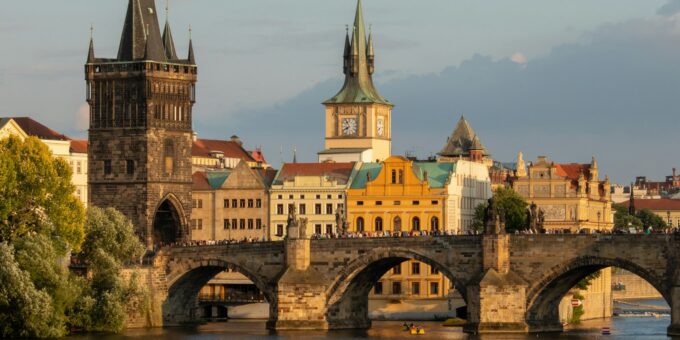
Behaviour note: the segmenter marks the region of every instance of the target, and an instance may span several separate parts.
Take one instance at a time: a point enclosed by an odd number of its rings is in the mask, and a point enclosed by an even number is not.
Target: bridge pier
[[[667,329],[667,334],[670,336],[680,336],[680,286],[675,286],[670,289],[670,297],[671,299],[670,303],[671,311],[671,323]]]
[[[463,331],[470,333],[481,334],[490,333],[528,333],[528,326],[525,319],[526,311],[526,295],[528,284],[521,278],[510,270],[509,255],[509,235],[503,234],[483,235],[483,273],[476,283],[469,285],[467,290],[468,314],[468,322]]]

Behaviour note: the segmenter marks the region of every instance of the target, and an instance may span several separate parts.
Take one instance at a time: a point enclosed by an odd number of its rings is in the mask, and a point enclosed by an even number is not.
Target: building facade
[[[560,230],[569,229],[572,233],[584,228],[592,230],[611,230],[613,226],[613,219],[610,182],[606,175],[603,181],[599,180],[597,163],[594,156],[590,164],[571,163],[567,164],[559,164],[549,161],[545,156],[540,156],[526,167],[521,152],[518,157],[516,177],[512,185],[514,190],[527,200],[530,204],[534,203],[544,212],[545,220],[544,227],[549,230]]]
[[[445,185],[446,189],[446,203],[444,207],[444,212],[445,230],[454,234],[467,234],[472,233],[476,207],[487,202],[492,196],[492,183],[489,173],[488,167],[484,164],[478,162],[462,160],[459,160],[452,163],[451,173],[449,178]]]
[[[391,156],[391,118],[393,105],[379,94],[374,85],[372,78],[375,68],[375,56],[372,35],[370,31],[367,40],[361,1],[359,0],[357,6],[355,19],[351,39],[348,33],[345,38],[345,45],[343,59],[343,72],[345,76],[345,81],[341,90],[334,96],[324,102],[325,108],[325,149],[318,154],[319,162],[331,161],[340,162],[354,162],[359,161],[366,162],[381,161]]]
[[[190,223],[192,240],[269,240],[269,186],[273,177],[273,170],[268,171],[260,168],[251,168],[245,161],[241,161],[234,169],[215,170],[203,172],[194,172],[193,177],[192,214]]]
[[[86,95],[90,110],[88,162],[89,195],[91,204],[102,207],[113,207],[129,217],[149,247],[154,244],[167,243],[189,238],[189,221],[191,213],[192,164],[192,108],[195,101],[195,86],[197,78],[197,68],[191,42],[186,60],[177,57],[169,25],[166,20],[165,31],[161,33],[154,0],[129,0],[117,58],[96,58],[92,39],[85,67]]]
[[[663,219],[669,227],[675,227],[680,228],[680,199],[656,198],[658,199],[642,199],[634,198],[633,202],[634,208],[638,211],[642,209],[648,209]],[[626,207],[630,207],[630,200],[620,203]]]
[[[288,217],[294,206],[294,211],[299,218],[306,218],[309,232],[319,235],[329,235],[338,233],[336,215],[345,210],[346,202],[346,190],[352,175],[355,163],[286,163],[278,172],[270,188],[270,232],[272,240],[279,240],[284,238]]]

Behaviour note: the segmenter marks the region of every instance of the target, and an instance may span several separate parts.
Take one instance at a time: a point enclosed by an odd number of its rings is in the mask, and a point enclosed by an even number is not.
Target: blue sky
[[[603,171],[619,182],[629,182],[635,174],[658,178],[670,173],[670,167],[680,166],[678,146],[680,71],[680,0],[522,0],[461,0],[364,0],[364,17],[373,27],[377,57],[377,83],[382,94],[396,104],[394,115],[394,154],[413,152],[423,157],[439,151],[460,115],[464,113],[495,158],[510,162],[521,149],[529,160],[542,153],[559,162],[586,162],[595,153]],[[298,159],[312,161],[323,146],[323,109],[319,102],[335,94],[341,84],[341,54],[345,25],[353,21],[355,0],[261,0],[239,1],[203,0],[170,0],[170,18],[179,54],[185,53],[191,24],[199,69],[198,101],[194,113],[194,128],[202,137],[225,138],[239,134],[249,148],[262,146],[269,161],[277,166],[282,158],[288,160],[293,146],[298,148]],[[0,3],[0,116],[32,116],[57,130],[83,138],[87,127],[83,74],[90,24],[94,24],[96,55],[107,58],[116,55],[127,0],[25,0]]]

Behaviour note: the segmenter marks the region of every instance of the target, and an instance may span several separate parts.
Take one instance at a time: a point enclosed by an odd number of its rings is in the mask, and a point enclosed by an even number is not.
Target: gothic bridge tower
[[[372,35],[370,31],[367,40],[362,8],[361,0],[358,0],[354,25],[352,31],[351,41],[348,33],[345,40],[343,71],[345,75],[345,81],[341,90],[333,97],[323,103],[326,109],[325,138],[325,150],[319,153],[319,161],[335,161],[339,162],[356,161],[370,162],[386,160],[391,154],[391,114],[393,105],[379,94],[373,83],[372,75],[375,69],[375,56]]]
[[[117,58],[96,58],[92,39],[85,67],[86,95],[90,108],[88,167],[89,200],[94,206],[116,208],[132,220],[139,234],[149,245],[172,242],[188,237],[191,208],[192,175],[191,170],[192,126],[192,107],[195,102],[195,85],[197,78],[197,68],[190,39],[187,59],[178,59],[167,19],[164,32],[161,34],[154,0],[129,0]]]

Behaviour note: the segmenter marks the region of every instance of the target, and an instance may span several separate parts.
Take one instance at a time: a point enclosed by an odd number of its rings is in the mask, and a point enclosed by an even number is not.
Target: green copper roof
[[[363,163],[359,171],[355,170],[355,174],[352,175],[353,179],[350,189],[361,189],[365,188],[368,181],[368,177],[367,174],[370,174],[371,181],[376,179],[380,173],[382,169],[382,164],[378,163]]]
[[[355,20],[352,32],[351,45],[345,46],[344,67],[346,78],[343,86],[339,93],[330,99],[326,100],[323,104],[352,103],[376,103],[393,105],[379,94],[373,83],[372,76],[374,59],[372,45],[367,49],[366,33],[363,16],[361,0],[358,0]]]
[[[216,190],[217,189],[221,187],[223,183],[224,183],[231,173],[231,171],[211,171],[206,173],[207,180],[211,187]]]
[[[424,173],[427,172],[428,181],[431,188],[444,188],[451,173],[455,171],[456,167],[456,163],[447,163],[425,162],[416,162],[413,167],[416,175],[421,181],[424,179]]]

